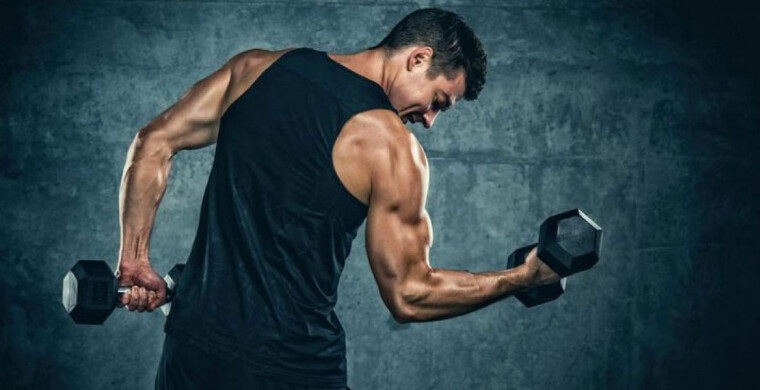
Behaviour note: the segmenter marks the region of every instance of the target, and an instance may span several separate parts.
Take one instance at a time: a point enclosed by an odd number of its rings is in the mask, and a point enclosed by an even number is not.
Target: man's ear
[[[408,58],[407,65],[407,70],[411,71],[417,67],[426,70],[432,65],[432,59],[434,51],[431,47],[427,46],[421,46],[414,49],[410,54]]]

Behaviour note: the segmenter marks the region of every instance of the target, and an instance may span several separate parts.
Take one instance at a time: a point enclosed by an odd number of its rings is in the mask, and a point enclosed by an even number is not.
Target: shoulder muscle
[[[179,150],[200,148],[214,143],[217,138],[220,120],[226,110],[261,74],[273,62],[288,50],[272,51],[252,49],[234,55],[222,66],[211,74],[196,82],[182,95],[180,99],[151,120],[137,135],[138,140],[143,141],[151,139],[164,146],[168,154],[175,155]]]

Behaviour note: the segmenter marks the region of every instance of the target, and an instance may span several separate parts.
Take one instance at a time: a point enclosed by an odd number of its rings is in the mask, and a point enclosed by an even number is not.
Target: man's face
[[[422,123],[425,128],[431,128],[438,114],[451,108],[459,98],[465,94],[465,79],[463,70],[458,71],[452,79],[447,79],[442,72],[434,78],[430,78],[428,72],[431,62],[432,49],[428,47],[423,47],[410,50],[406,56],[405,67],[395,82],[389,94],[389,99],[398,112],[403,122]]]

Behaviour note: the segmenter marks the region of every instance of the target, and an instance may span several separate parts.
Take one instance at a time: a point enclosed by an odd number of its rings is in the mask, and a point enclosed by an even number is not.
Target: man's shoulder
[[[403,123],[397,114],[389,109],[377,108],[358,113],[351,118],[345,125],[355,131],[358,130],[366,136],[372,139],[385,141],[384,144],[391,145],[406,145],[421,149],[421,145],[415,136]]]
[[[369,177],[370,189],[369,203],[370,207],[399,207],[403,203],[412,199],[416,199],[423,204],[427,191],[429,179],[428,161],[422,145],[411,131],[407,129],[395,113],[379,112],[388,110],[374,110],[377,112],[367,112],[362,114],[362,121],[366,127],[366,137],[371,140],[365,143],[362,154],[363,166]],[[416,211],[410,211],[410,216],[418,211],[415,202],[407,209]]]
[[[357,114],[347,122],[345,130],[356,135],[358,143],[366,156],[376,163],[394,161],[406,161],[418,166],[423,170],[427,169],[427,158],[423,147],[414,134],[403,123],[395,112],[385,109],[374,109]]]
[[[232,57],[230,61],[233,73],[239,76],[242,76],[249,73],[260,73],[284,54],[294,49],[295,48],[289,48],[278,50],[272,50],[256,48],[253,48],[240,52]]]

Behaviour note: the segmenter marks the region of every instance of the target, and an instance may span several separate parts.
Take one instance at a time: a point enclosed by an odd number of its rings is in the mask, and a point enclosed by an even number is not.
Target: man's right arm
[[[216,142],[222,115],[234,100],[242,94],[247,87],[251,85],[266,68],[287,50],[276,52],[253,49],[236,54],[211,74],[193,84],[179,100],[154,118],[136,134],[130,146],[122,176],[119,198],[119,207],[121,238],[117,269],[121,285],[133,285],[141,287],[153,287],[158,294],[150,298],[147,307],[144,292],[140,292],[140,299],[131,299],[130,294],[124,294],[121,304],[130,304],[130,310],[146,308],[151,311],[163,302],[164,296],[163,283],[149,264],[149,240],[158,208],[166,189],[173,158],[179,151],[202,148]]]
[[[371,190],[366,229],[366,246],[368,258],[383,301],[398,322],[417,322],[438,320],[462,315],[488,305],[519,291],[536,285],[532,270],[522,266],[513,269],[480,273],[435,268],[431,267],[429,260],[429,249],[433,241],[432,225],[425,207],[428,183],[428,169],[424,151],[412,134],[405,129],[399,118],[386,118],[385,123],[396,128],[383,144],[370,153],[371,179]],[[535,249],[530,255],[535,259]]]

